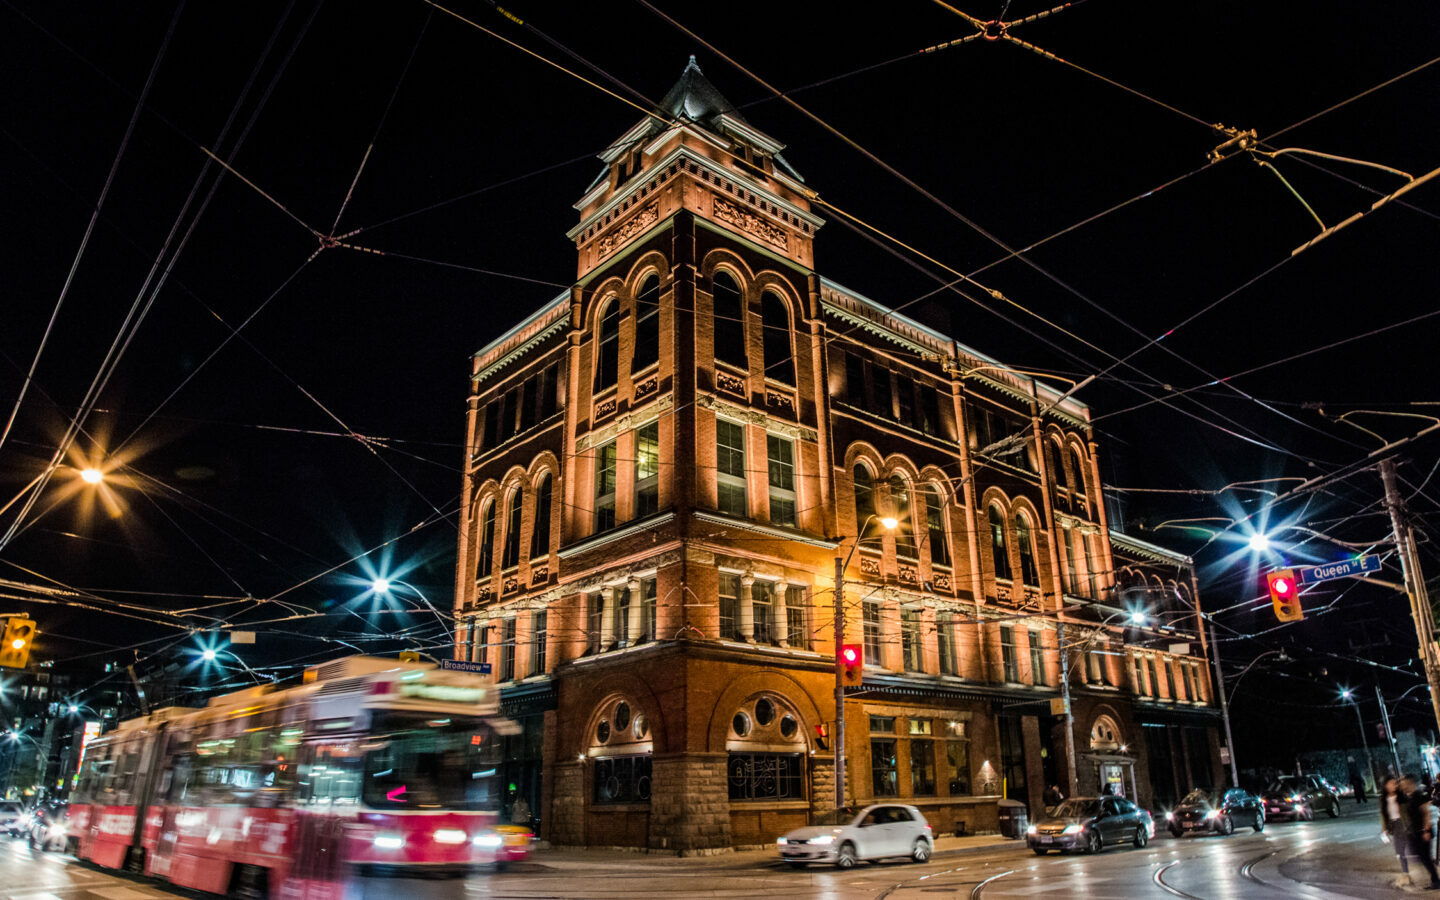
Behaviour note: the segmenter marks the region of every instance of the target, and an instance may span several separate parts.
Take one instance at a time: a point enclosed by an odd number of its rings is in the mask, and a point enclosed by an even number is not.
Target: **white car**
[[[876,804],[857,811],[851,808],[837,809],[818,817],[815,824],[789,832],[776,841],[782,860],[794,868],[813,862],[831,863],[841,868],[853,867],[858,860],[876,860],[884,858],[908,858],[917,863],[925,863],[933,853],[934,841],[931,827],[916,807],[898,804]]]

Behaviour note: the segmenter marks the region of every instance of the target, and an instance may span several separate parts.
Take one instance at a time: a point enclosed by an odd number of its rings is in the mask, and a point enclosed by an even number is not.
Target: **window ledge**
[[[673,509],[643,519],[635,520],[627,524],[610,529],[604,532],[561,549],[557,555],[563,560],[594,549],[608,542],[630,536],[667,523],[676,518]]]
[[[696,520],[718,525],[737,528],[783,540],[787,540],[832,550],[838,547],[839,543],[806,535],[801,532],[762,524],[749,520],[735,518],[719,513],[696,510],[693,515]]]

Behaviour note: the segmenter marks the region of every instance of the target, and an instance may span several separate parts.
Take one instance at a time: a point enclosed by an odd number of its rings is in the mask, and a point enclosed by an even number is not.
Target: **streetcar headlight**
[[[434,839],[437,843],[446,844],[464,844],[468,838],[466,832],[460,829],[450,829],[439,829],[434,832]]]
[[[378,848],[388,850],[401,849],[404,845],[404,838],[398,835],[384,834],[374,838],[373,845]]]
[[[496,849],[502,846],[503,840],[498,834],[489,833],[476,836],[472,842],[475,846],[490,849]]]

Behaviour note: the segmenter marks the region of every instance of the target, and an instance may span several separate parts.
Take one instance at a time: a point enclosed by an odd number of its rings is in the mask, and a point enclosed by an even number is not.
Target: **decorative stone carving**
[[[766,403],[767,407],[775,407],[789,413],[790,415],[794,416],[796,412],[794,396],[767,388],[766,393]]]
[[[612,253],[636,235],[643,231],[658,220],[658,203],[653,203],[640,210],[599,239],[596,244],[599,257],[604,258]]]
[[[898,572],[900,581],[909,584],[918,584],[919,582],[917,570],[913,565],[900,565]]]
[[[1003,584],[996,584],[996,589],[997,599],[1003,602],[1010,603],[1012,599],[1011,586]]]
[[[635,386],[633,394],[635,402],[654,393],[658,390],[658,377],[653,377]]]
[[[743,378],[722,370],[717,370],[716,375],[716,383],[718,388],[733,394],[744,397],[745,393],[745,383]]]
[[[644,409],[632,411],[599,428],[576,438],[576,453],[582,453],[592,447],[603,445],[616,437],[619,433],[637,428],[668,412],[673,406],[673,394],[666,394]],[[601,413],[597,409],[597,418]]]
[[[937,590],[946,591],[952,590],[952,580],[950,575],[946,573],[936,573],[934,577],[934,584]]]
[[[532,585],[543,583],[548,580],[548,564],[543,564],[532,567],[531,582]]]
[[[780,249],[788,251],[788,235],[784,229],[747,210],[718,197],[714,197],[712,207],[715,218]]]
[[[512,575],[505,578],[502,589],[502,593],[507,594],[511,593],[519,589],[519,583],[517,578],[513,575]]]
[[[481,587],[477,593],[477,603],[484,603],[493,599],[493,593],[490,587]]]
[[[697,405],[714,411],[718,414],[742,423],[757,425],[769,431],[798,441],[813,442],[818,440],[817,432],[813,429],[795,425],[772,418],[762,411],[746,409],[710,395],[700,395],[696,401]]]
[[[614,414],[617,408],[617,400],[613,397],[599,403],[595,408],[594,418],[598,420],[607,416]]]
[[[880,573],[880,563],[878,560],[862,557],[861,562],[861,570],[863,574],[878,576]]]

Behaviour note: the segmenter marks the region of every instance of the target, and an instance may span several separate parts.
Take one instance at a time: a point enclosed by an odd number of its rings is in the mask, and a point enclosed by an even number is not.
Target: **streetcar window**
[[[305,745],[301,755],[297,781],[299,803],[320,806],[353,806],[359,802],[361,774],[362,752],[354,741],[332,741]]]
[[[428,717],[421,713],[389,711],[375,713],[372,735],[365,747],[363,802],[372,808],[425,810],[436,809],[492,810],[498,805],[497,774],[500,744],[490,727],[478,718],[454,716],[447,720]]]

